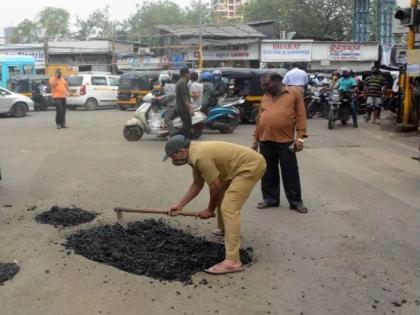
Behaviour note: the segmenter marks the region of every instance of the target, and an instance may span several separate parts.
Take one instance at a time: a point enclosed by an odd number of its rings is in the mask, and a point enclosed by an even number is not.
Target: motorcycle
[[[330,109],[328,119],[328,129],[334,129],[336,120],[340,120],[343,125],[347,124],[348,120],[350,119],[351,113],[351,105],[353,96],[351,91],[338,92],[337,90],[334,90],[330,98]]]
[[[239,100],[229,103],[221,105],[210,107],[207,118],[204,124],[207,129],[213,130],[217,130],[223,133],[232,133],[240,122],[241,121],[240,110],[236,107],[242,105],[245,101],[242,97]]]
[[[316,113],[320,113],[320,116],[324,117],[326,116],[328,112],[330,92],[331,92],[329,88],[327,87],[320,87],[320,88],[313,92],[312,97],[311,95],[311,100],[307,108],[307,117],[308,119],[312,119],[316,114]]]
[[[138,108],[135,112],[134,117],[127,121],[124,127],[123,132],[124,137],[129,141],[137,141],[141,139],[144,133],[155,135],[159,137],[164,137],[169,136],[169,131],[164,121],[164,111],[160,110],[156,98],[152,93],[148,93],[143,99],[143,103]],[[204,122],[206,121],[206,115],[196,109],[192,118],[192,127],[191,134],[193,139],[198,139],[202,134],[204,126]],[[182,120],[178,117],[173,120],[174,126],[178,131],[182,128]]]

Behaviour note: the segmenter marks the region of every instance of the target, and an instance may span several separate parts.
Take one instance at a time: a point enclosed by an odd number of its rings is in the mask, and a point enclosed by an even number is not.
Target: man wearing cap
[[[218,226],[224,233],[224,238],[226,255],[224,260],[205,271],[211,274],[224,274],[242,271],[243,267],[239,256],[240,242],[240,215],[241,209],[255,185],[264,174],[266,166],[263,156],[247,147],[226,142],[219,141],[191,142],[180,134],[169,139],[165,147],[166,154],[164,160],[170,157],[174,165],[178,166],[189,164],[193,171],[193,182],[187,192],[176,205],[169,209],[169,215],[176,215],[192,200],[200,193],[206,182],[209,186],[210,192],[210,200],[207,208],[197,213],[197,217],[204,219],[212,218],[217,207]]]

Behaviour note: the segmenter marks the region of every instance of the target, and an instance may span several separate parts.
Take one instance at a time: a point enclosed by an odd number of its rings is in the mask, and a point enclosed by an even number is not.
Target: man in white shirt
[[[200,107],[202,103],[203,95],[203,86],[202,84],[198,82],[198,75],[195,71],[190,74],[190,83],[189,88],[191,96],[193,109],[196,109]]]
[[[290,87],[298,89],[302,94],[303,96],[305,91],[305,87],[308,83],[308,76],[306,72],[305,71],[298,68],[297,65],[293,65],[293,68],[289,71],[286,74],[283,79],[283,84]]]

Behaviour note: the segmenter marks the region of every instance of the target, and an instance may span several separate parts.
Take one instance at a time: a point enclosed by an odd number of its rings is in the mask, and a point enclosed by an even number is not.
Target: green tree
[[[95,10],[85,19],[80,19],[78,16],[76,21],[77,33],[78,37],[83,39],[91,37],[92,38],[106,38],[111,36],[113,32],[113,23],[111,20],[109,12],[109,5],[104,8]]]
[[[66,10],[59,8],[51,7],[47,7],[38,13],[37,26],[38,24],[38,32],[41,37],[46,36],[51,39],[52,39],[68,35],[69,31],[69,21],[70,15]]]
[[[14,43],[28,43],[33,42],[38,40],[38,37],[36,33],[36,24],[31,21],[27,19],[26,19],[21,22],[18,25],[15,29],[12,34],[11,42]]]
[[[33,22],[27,19],[26,19],[19,23],[12,35],[12,41],[15,43],[26,43],[43,40],[46,37],[50,39],[53,39],[65,36],[69,33],[69,14],[65,9],[51,7],[47,7],[40,11]]]
[[[248,4],[244,6],[243,11],[246,21],[254,21],[271,19],[276,20],[280,31],[296,32],[304,35],[335,39],[336,40],[346,40],[351,38],[352,18],[352,14],[353,0],[251,0]]]

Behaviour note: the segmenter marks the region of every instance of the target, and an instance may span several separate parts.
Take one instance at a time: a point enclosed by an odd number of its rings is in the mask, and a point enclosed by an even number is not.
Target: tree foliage
[[[347,40],[351,38],[353,0],[251,0],[248,4],[244,6],[243,11],[246,21],[271,20],[275,20],[280,31],[296,32],[300,34],[311,36],[335,39],[336,40]]]
[[[110,17],[109,6],[94,10],[86,19],[82,19],[78,17],[76,19],[77,36],[83,39],[86,38],[105,38],[111,36],[113,32],[113,23]]]
[[[53,39],[59,37],[66,36],[69,32],[69,21],[70,15],[66,10],[59,8],[51,7],[47,7],[40,11],[33,22],[27,19],[18,24],[12,35],[12,42],[19,43],[26,43],[36,41],[41,41],[45,38]]]

